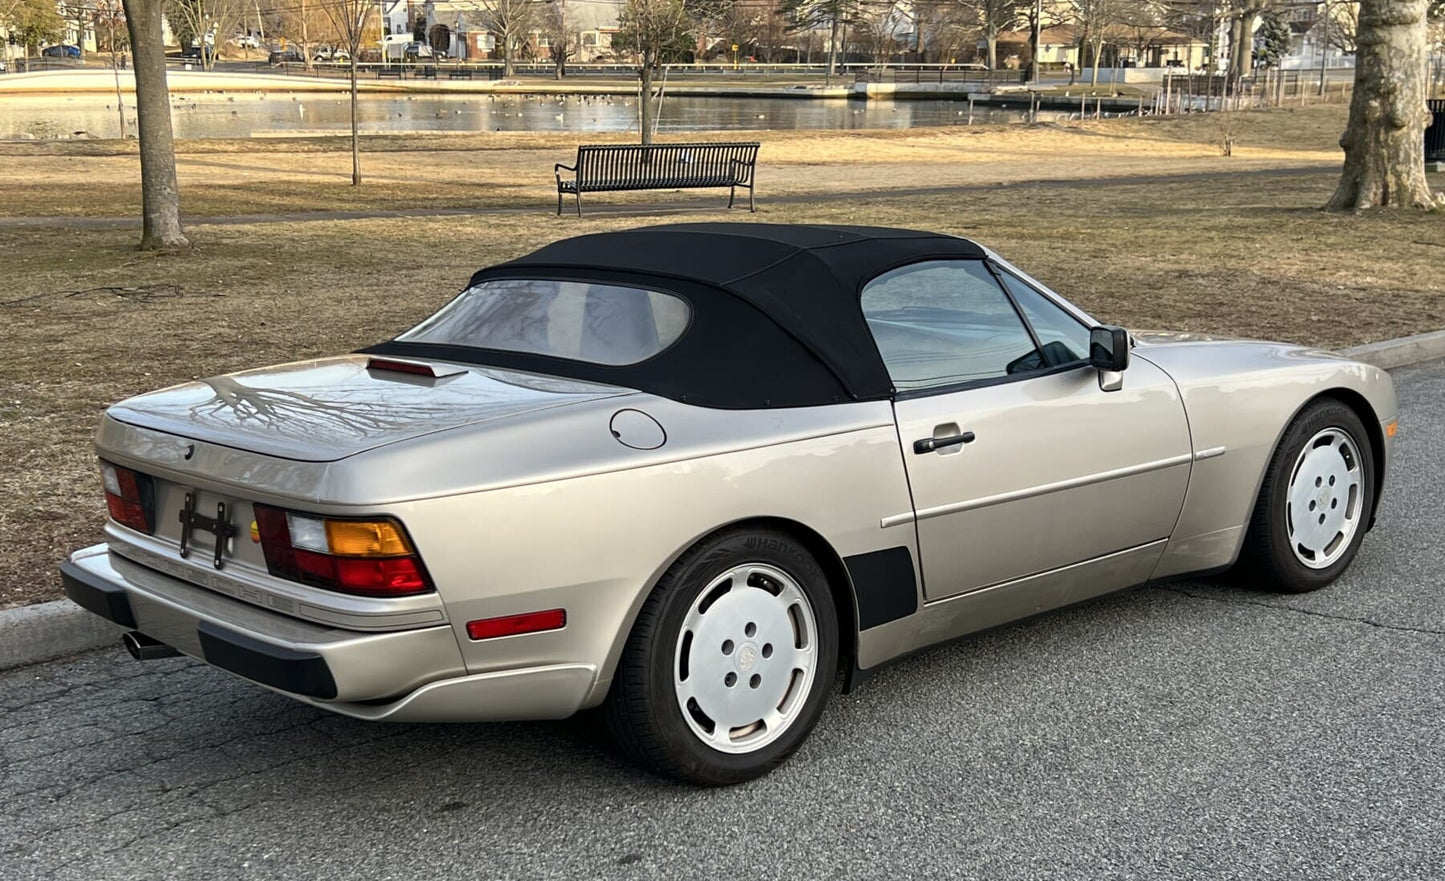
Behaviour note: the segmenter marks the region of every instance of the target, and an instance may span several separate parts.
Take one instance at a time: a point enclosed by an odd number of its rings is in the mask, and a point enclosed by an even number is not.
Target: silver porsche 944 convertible
[[[69,597],[127,630],[122,640],[138,659],[183,653],[318,707],[367,720],[452,721],[554,719],[598,707],[625,753],[657,772],[704,785],[742,781],[778,765],[805,739],[841,673],[848,688],[885,662],[941,641],[1131,586],[1239,565],[1256,586],[1303,592],[1331,583],[1350,563],[1374,517],[1396,427],[1396,399],[1387,373],[1322,350],[1179,334],[1135,334],[1100,324],[986,248],[961,238],[915,231],[853,227],[694,223],[585,235],[477,273],[454,301],[395,339],[355,354],[214,377],[133,398],[107,410],[96,441],[109,516],[103,541],[61,565]]]

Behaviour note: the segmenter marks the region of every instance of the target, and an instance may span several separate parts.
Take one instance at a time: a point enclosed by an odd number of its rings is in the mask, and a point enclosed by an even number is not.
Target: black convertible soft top
[[[434,358],[511,368],[625,386],[698,405],[731,408],[791,407],[888,398],[894,390],[859,305],[862,286],[881,273],[919,260],[983,258],[985,251],[967,239],[922,231],[850,226],[694,222],[580,236],[556,242],[523,257],[475,273],[470,284],[505,278],[551,278],[597,281],[663,291],[686,298],[693,310],[692,323],[675,344],[649,360],[626,366],[608,366],[540,355],[394,340],[368,349],[365,353]]]

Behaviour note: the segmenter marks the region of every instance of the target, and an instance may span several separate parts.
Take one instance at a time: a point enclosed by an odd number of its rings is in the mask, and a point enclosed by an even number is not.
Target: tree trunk
[[[503,40],[504,48],[503,52],[504,56],[504,60],[503,79],[512,79],[514,71],[513,50],[513,41],[510,35],[504,35]]]
[[[986,40],[987,66],[989,70],[993,70],[997,68],[997,41],[998,33],[997,28],[990,26],[986,32]]]
[[[304,68],[309,71],[313,68],[312,54],[310,48],[307,7],[306,0],[301,0],[301,42],[301,49]]]
[[[115,43],[114,33],[110,37],[112,46],[111,59],[117,103],[119,130],[119,136],[123,141],[126,137],[125,109],[119,74],[119,60],[114,49]]]
[[[827,66],[825,74],[825,87],[831,86],[831,79],[835,71],[836,63],[839,22],[838,16],[835,14],[831,23],[829,48],[827,59]]]
[[[137,106],[137,125],[142,183],[143,211],[143,231],[140,248],[150,250],[185,247],[189,244],[181,229],[178,190],[162,31],[162,0],[124,0],[127,27],[131,42]]]
[[[1339,185],[1326,207],[1327,211],[1358,211],[1376,207],[1438,208],[1445,207],[1431,192],[1425,176],[1423,133],[1432,118],[1425,105],[1427,81],[1427,0],[1362,0],[1359,15],[1354,90],[1347,129],[1339,142],[1346,155]]]
[[[359,52],[359,40],[357,46],[352,47],[350,61],[350,112],[351,134],[352,170],[352,186],[360,186],[361,180],[359,153],[358,110],[357,56]]]
[[[652,142],[652,88],[654,72],[651,63],[645,57],[639,71],[641,80],[640,101],[640,111],[641,143],[649,146]]]
[[[1236,84],[1242,83],[1243,79],[1250,76],[1252,69],[1254,28],[1257,17],[1257,13],[1249,12],[1244,12],[1237,18],[1238,38],[1232,58],[1233,77]]]

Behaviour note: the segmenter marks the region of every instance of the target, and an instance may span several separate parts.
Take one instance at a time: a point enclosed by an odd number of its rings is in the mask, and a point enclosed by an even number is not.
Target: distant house
[[[474,61],[501,58],[500,37],[488,25],[487,7],[483,0],[428,0],[422,9],[427,40],[434,50],[449,57]],[[568,29],[578,34],[580,51],[570,60],[575,63],[593,61],[611,56],[611,39],[618,29],[617,23],[621,5],[617,0],[552,0],[563,3]],[[542,28],[536,27],[524,40],[522,56],[550,60],[550,41]]]
[[[1323,63],[1332,68],[1352,68],[1354,64],[1354,47],[1355,25],[1358,14],[1358,3],[1333,0],[1329,4],[1313,2],[1296,2],[1285,7],[1281,15],[1291,30],[1291,45],[1279,64],[1283,69],[1318,69]],[[1328,23],[1324,14],[1328,8],[1329,14]]]
[[[1126,25],[1116,25],[1105,29],[1099,53],[1099,67],[1168,68],[1190,70],[1202,69],[1207,63],[1208,44],[1205,40],[1161,27]],[[1084,45],[1086,34],[1076,25],[1062,25],[1043,29],[1040,34],[1039,58],[1044,70],[1061,70],[1072,64],[1077,71],[1093,67],[1092,46]],[[1027,64],[1030,53],[1031,30],[1023,28],[1001,34],[998,40],[997,55],[1001,66],[1021,67]],[[980,54],[985,45],[980,41]]]

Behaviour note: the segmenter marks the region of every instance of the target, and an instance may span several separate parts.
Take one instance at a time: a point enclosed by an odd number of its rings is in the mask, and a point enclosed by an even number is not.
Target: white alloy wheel
[[[735,566],[712,580],[698,595],[687,612],[676,643],[673,670],[677,704],[690,729],[706,746],[724,753],[738,754],[754,752],[774,742],[799,718],[810,695],[818,666],[818,630],[812,605],[798,583],[781,569],[762,563],[747,563]]]
[[[1312,569],[1323,569],[1333,564],[1348,548],[1364,517],[1364,471],[1358,446],[1352,437],[1341,428],[1331,427],[1318,432],[1304,445],[1293,466],[1287,493],[1287,525],[1290,547],[1300,563]]]

